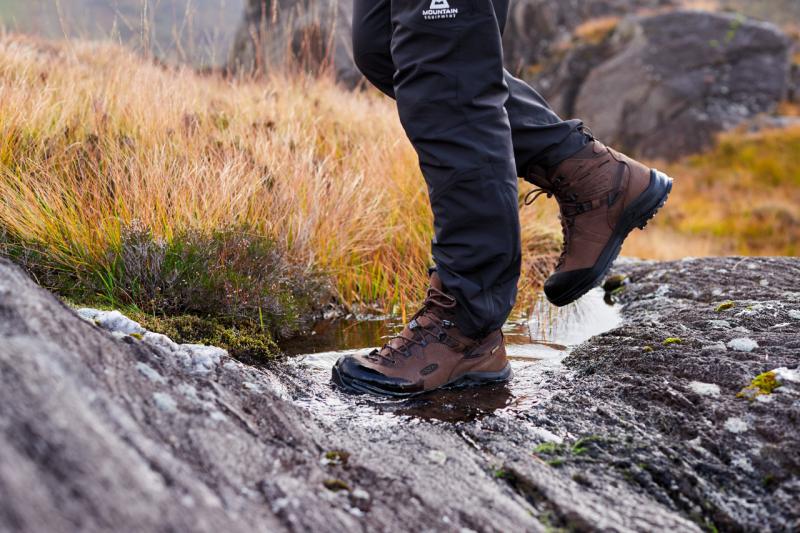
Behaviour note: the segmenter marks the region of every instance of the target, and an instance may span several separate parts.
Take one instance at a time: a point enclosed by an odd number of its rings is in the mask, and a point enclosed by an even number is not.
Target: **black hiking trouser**
[[[506,21],[508,0],[354,0],[353,42],[355,62],[366,78],[383,92],[396,99],[401,122],[419,157],[421,169],[427,183],[434,217],[433,257],[444,285],[459,302],[457,320],[462,333],[476,337],[502,327],[515,303],[521,260],[517,176],[526,176],[529,165],[553,166],[580,150],[587,142],[579,120],[562,121],[536,91],[504,70],[501,36]]]

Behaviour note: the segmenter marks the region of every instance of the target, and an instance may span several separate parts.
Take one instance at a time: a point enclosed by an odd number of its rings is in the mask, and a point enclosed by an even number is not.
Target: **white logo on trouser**
[[[429,9],[422,12],[423,18],[427,20],[454,19],[458,14],[458,9],[450,7],[448,0],[432,0]]]

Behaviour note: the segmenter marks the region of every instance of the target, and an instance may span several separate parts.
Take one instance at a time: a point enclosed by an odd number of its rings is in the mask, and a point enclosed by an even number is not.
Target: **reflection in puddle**
[[[283,347],[288,353],[298,355],[290,365],[310,375],[319,389],[303,391],[296,400],[316,413],[330,417],[351,419],[365,417],[370,423],[396,421],[406,417],[450,422],[475,420],[489,414],[513,413],[525,410],[548,397],[548,383],[552,376],[564,371],[561,363],[572,348],[594,336],[617,327],[621,321],[618,309],[605,303],[603,290],[595,289],[575,304],[561,309],[552,306],[542,298],[538,302],[530,319],[511,322],[504,328],[508,345],[507,349],[515,375],[511,383],[477,388],[440,390],[416,398],[403,400],[351,395],[333,389],[330,383],[330,371],[336,360],[344,354],[381,345],[390,336],[397,333],[401,326],[398,320],[342,321],[320,325],[313,336]]]

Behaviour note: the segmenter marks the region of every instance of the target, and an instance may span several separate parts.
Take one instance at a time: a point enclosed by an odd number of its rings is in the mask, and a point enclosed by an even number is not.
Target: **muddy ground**
[[[800,358],[800,260],[731,258],[658,263],[625,263],[615,272],[628,277],[614,293],[623,323],[568,352],[514,348],[516,379],[510,386],[441,393],[416,401],[392,402],[350,396],[331,389],[326,379],[332,354],[318,354],[261,368],[246,366],[212,349],[178,345],[123,322],[93,315],[82,318],[35,285],[18,269],[0,259],[0,530],[23,531],[220,531],[539,531],[566,530],[655,531],[783,531],[800,529],[800,382]]]

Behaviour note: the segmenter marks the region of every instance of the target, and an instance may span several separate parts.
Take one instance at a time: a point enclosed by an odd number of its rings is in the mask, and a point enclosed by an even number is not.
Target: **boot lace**
[[[436,288],[430,287],[428,291],[422,307],[412,318],[407,328],[412,334],[411,338],[402,334],[392,337],[380,350],[374,350],[365,357],[376,362],[382,359],[393,365],[396,355],[407,357],[411,355],[410,348],[415,345],[425,348],[429,343],[429,339],[438,342],[444,342],[451,338],[446,331],[455,326],[454,322],[442,318],[433,311],[437,308],[446,310],[454,308],[456,304],[456,299]],[[423,327],[418,321],[423,315],[426,319],[427,324]],[[392,342],[398,339],[402,341],[395,347]]]
[[[564,177],[558,176],[551,180],[551,186],[536,188],[527,193],[524,200],[525,206],[533,204],[540,197],[545,195],[549,198],[556,197],[560,207],[560,213],[559,218],[561,223],[563,242],[562,250],[555,269],[562,267],[566,258],[570,242],[572,228],[575,222],[575,214],[568,215],[564,208],[569,201],[576,202],[578,197],[574,194],[566,195],[563,190]]]

